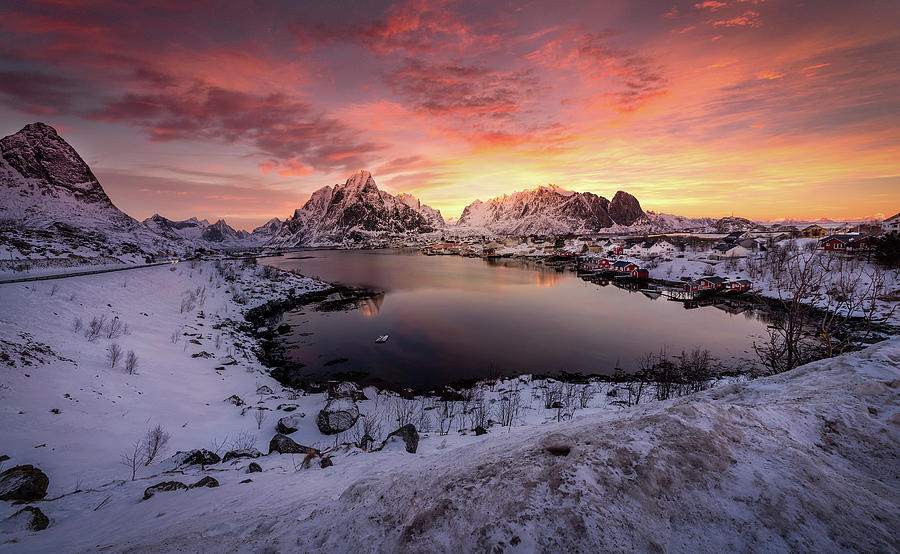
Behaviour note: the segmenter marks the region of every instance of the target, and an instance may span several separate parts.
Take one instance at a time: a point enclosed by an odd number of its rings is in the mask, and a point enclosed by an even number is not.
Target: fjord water
[[[357,372],[365,374],[365,381],[379,381],[416,388],[500,375],[577,373],[612,375],[615,368],[636,369],[643,355],[665,349],[672,355],[701,346],[725,363],[746,368],[753,362],[752,340],[765,333],[765,324],[747,312],[736,315],[711,307],[686,310],[682,304],[661,298],[651,299],[638,292],[586,282],[570,272],[512,259],[490,260],[452,256],[425,256],[411,250],[310,250],[267,259],[264,263],[330,282],[384,291],[383,295],[361,302],[356,310],[320,313],[307,306],[284,314],[292,331],[282,337],[288,359],[304,364],[295,374],[309,380],[320,380],[336,373]],[[375,344],[376,337],[389,334],[387,343]]]

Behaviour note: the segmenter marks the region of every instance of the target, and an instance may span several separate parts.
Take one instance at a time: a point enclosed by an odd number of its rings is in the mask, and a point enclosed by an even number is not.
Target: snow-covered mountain
[[[407,193],[399,193],[394,197],[398,200],[402,202],[423,216],[434,228],[440,228],[444,226],[445,222],[440,211],[422,203],[415,197]]]
[[[278,234],[283,226],[284,222],[277,218],[272,218],[264,224],[252,230],[251,237],[258,243],[263,244]]]
[[[434,216],[426,217],[423,213],[425,206],[419,206],[418,210],[410,206],[410,199],[405,201],[378,189],[370,173],[363,170],[354,174],[343,184],[324,187],[314,192],[309,200],[286,221],[277,235],[267,245],[287,247],[314,245],[356,244],[369,239],[376,239],[398,234],[434,232],[436,228]]]
[[[182,221],[173,221],[159,215],[155,214],[142,222],[149,228],[159,234],[176,241],[187,241],[197,245],[208,242],[210,246],[245,246],[250,244],[260,243],[267,239],[257,241],[258,238],[243,230],[238,231],[229,226],[222,218],[211,225],[207,219],[201,220],[194,218]]]
[[[28,238],[38,240],[57,256],[67,253],[117,255],[137,255],[170,251],[173,245],[118,209],[111,201],[88,166],[71,145],[61,138],[53,127],[38,122],[26,126],[17,133],[0,139],[0,218],[4,234],[15,233],[19,239]]]
[[[637,199],[628,193],[621,191],[617,192],[612,201],[589,192],[580,193],[563,189],[555,185],[547,185],[494,198],[486,202],[477,200],[465,208],[457,224],[459,227],[481,229],[493,234],[558,234],[595,232],[616,226],[627,227],[646,221],[646,217]]]

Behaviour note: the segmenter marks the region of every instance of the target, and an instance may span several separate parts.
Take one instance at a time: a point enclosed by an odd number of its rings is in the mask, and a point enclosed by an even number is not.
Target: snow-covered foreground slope
[[[0,551],[500,551],[679,551],[896,550],[900,491],[898,387],[900,383],[900,337],[844,357],[818,362],[775,377],[722,386],[691,396],[622,410],[603,394],[571,421],[557,422],[532,400],[540,385],[524,383],[524,426],[491,427],[487,435],[424,433],[415,455],[393,447],[375,454],[336,444],[351,440],[349,436],[325,437],[313,423],[324,394],[294,395],[260,372],[258,363],[241,355],[249,345],[220,325],[247,307],[294,288],[313,289],[322,285],[293,276],[272,283],[259,268],[232,266],[236,280],[227,283],[211,264],[181,265],[39,283],[0,285],[0,339],[7,356],[0,364],[0,454],[12,457],[4,465],[35,464],[51,477],[47,500],[32,503],[50,517],[50,527],[40,532],[0,530]],[[301,428],[290,437],[303,445],[332,450],[334,466],[298,470],[302,456],[273,454],[256,459],[263,472],[245,474],[249,459],[178,468],[165,459],[139,469],[135,482],[119,458],[148,427],[161,423],[173,436],[164,458],[177,450],[203,448],[244,431],[257,439],[256,447],[265,453],[283,404],[297,404]],[[89,341],[71,329],[74,319],[94,316],[118,317],[128,323],[129,334]],[[163,493],[142,501],[144,488],[162,481],[193,482],[211,474],[221,486]],[[134,376],[105,364],[105,350],[113,342],[136,352],[141,362]],[[259,429],[252,413],[223,400],[235,393],[252,406],[270,408]],[[378,393],[369,388],[360,409],[371,415]],[[205,302],[184,306],[181,301],[205,286]],[[1,502],[0,520],[22,507]],[[489,394],[498,399],[507,383]],[[260,384],[273,389],[257,395]]]

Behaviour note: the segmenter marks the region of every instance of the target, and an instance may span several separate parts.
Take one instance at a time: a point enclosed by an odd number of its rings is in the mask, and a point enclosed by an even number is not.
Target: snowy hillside
[[[423,216],[433,228],[440,228],[444,226],[445,222],[440,211],[422,203],[415,197],[407,193],[399,193],[394,197],[398,200],[402,202]]]
[[[29,284],[0,284],[0,304],[11,309],[0,323],[0,432],[4,469],[31,463],[50,476],[46,499],[30,503],[49,517],[47,530],[25,531],[19,519],[6,520],[23,505],[0,500],[0,551],[455,551],[893,551],[898,545],[900,474],[897,470],[900,366],[900,339],[895,338],[856,353],[817,362],[774,377],[726,384],[673,400],[620,407],[621,390],[606,383],[571,420],[557,422],[556,410],[545,410],[539,395],[552,384],[523,378],[507,380],[482,391],[496,414],[512,395],[522,399],[521,414],[510,428],[495,423],[478,436],[464,417],[447,435],[420,427],[417,452],[407,453],[402,442],[388,441],[384,450],[369,453],[353,445],[361,433],[322,436],[315,419],[328,396],[284,389],[264,373],[239,325],[247,308],[288,293],[321,289],[320,283],[260,267],[207,262]],[[383,422],[380,438],[397,426],[391,419],[399,405],[427,406],[426,399],[406,400],[368,387],[357,403],[365,418]],[[136,481],[122,460],[137,439],[158,424],[171,434],[170,443],[153,463],[136,467]],[[303,454],[265,454],[281,420],[297,427],[289,438],[319,451],[306,466]],[[253,445],[264,455],[190,465],[174,452],[205,448],[223,453],[240,445]],[[157,493],[144,501],[145,489],[162,482],[196,483],[208,475],[219,486]],[[135,352],[139,362],[133,374],[108,362],[113,343]],[[99,336],[89,339],[91,319],[102,319]]]
[[[309,200],[286,221],[277,235],[266,245],[285,247],[312,245],[357,245],[368,239],[381,238],[394,234],[434,232],[437,221],[430,207],[419,205],[419,209],[414,209],[409,196],[401,199],[378,189],[369,171],[359,171],[342,184],[324,187],[314,192]]]
[[[477,200],[465,208],[457,223],[458,227],[482,230],[486,233],[495,235],[512,234],[516,235],[586,233],[606,230],[615,226],[627,227],[643,221],[645,216],[636,198],[622,191],[617,192],[612,201],[591,193],[581,193],[565,190],[552,184],[494,198],[486,202]]]

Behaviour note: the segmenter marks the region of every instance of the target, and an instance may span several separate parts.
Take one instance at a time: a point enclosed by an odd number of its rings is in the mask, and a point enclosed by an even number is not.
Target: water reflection
[[[266,262],[328,281],[382,290],[382,294],[359,302],[357,310],[322,313],[303,308],[284,317],[293,330],[282,338],[289,358],[304,366],[297,373],[307,379],[324,378],[338,372],[362,372],[374,379],[416,387],[503,374],[574,372],[611,375],[616,368],[635,369],[641,355],[663,349],[676,352],[702,346],[721,359],[746,366],[752,352],[752,339],[765,333],[765,324],[757,319],[754,309],[732,300],[722,305],[674,302],[638,293],[639,286],[601,279],[586,282],[573,274],[530,262],[510,259],[486,260],[444,256],[425,257],[414,252],[380,251],[304,251],[302,259],[276,258]],[[375,337],[390,334],[388,342],[376,345]]]

